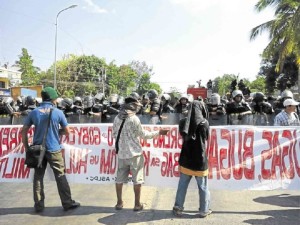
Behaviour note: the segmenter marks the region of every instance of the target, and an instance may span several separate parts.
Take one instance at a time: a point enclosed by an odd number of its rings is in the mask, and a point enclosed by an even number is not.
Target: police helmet
[[[158,92],[156,90],[152,89],[150,89],[147,93],[148,96],[150,100],[152,100],[158,97]]]
[[[165,95],[164,93],[161,97],[161,100],[164,100],[169,101],[171,99],[170,95],[165,93]]]
[[[188,102],[189,98],[188,100],[188,95],[186,94],[181,94],[181,97],[180,95],[179,101],[183,100],[181,99],[186,99]]]
[[[36,102],[34,97],[33,97],[30,95],[29,95],[25,97],[25,104],[26,106],[35,105],[35,101]]]
[[[243,98],[243,94],[241,90],[234,90],[232,93],[232,98],[238,97],[239,96]]]
[[[73,104],[74,102],[74,105],[77,105],[82,106],[82,101],[81,97],[77,96],[74,98]]]
[[[104,94],[103,93],[100,93],[96,94],[92,100],[93,103],[95,104],[99,104],[103,103],[104,98]]]
[[[118,101],[119,95],[117,94],[111,94],[109,98],[109,101],[112,103],[117,103]]]
[[[37,103],[38,104],[42,103],[42,98],[40,97],[36,97],[35,99]]]
[[[211,104],[214,105],[219,105],[221,102],[221,98],[219,94],[217,93],[213,93],[211,96]]]
[[[118,101],[119,106],[120,105],[124,104],[125,99],[124,98],[123,96],[119,96]]]
[[[190,103],[194,101],[194,96],[191,94],[186,95],[188,96],[188,100]]]
[[[136,99],[140,100],[140,96],[137,92],[133,92],[128,96],[130,96]]]
[[[263,102],[265,99],[265,95],[261,92],[257,92],[255,93],[254,93],[253,97],[253,101],[258,102]]]
[[[281,98],[292,98],[293,100],[293,93],[289,90],[284,90],[281,94]]]
[[[84,97],[83,104],[84,108],[91,108],[93,105],[93,97],[89,95],[89,96]]]
[[[63,108],[71,108],[73,104],[73,103],[72,99],[68,98],[64,98],[61,102],[62,103],[60,103]]]

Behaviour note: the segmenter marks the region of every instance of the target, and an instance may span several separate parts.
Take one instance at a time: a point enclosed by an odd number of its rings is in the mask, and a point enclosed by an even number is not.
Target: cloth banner
[[[242,189],[255,190],[291,189],[297,190],[300,186],[300,135],[299,127],[269,127],[243,126],[234,125],[230,126],[211,126],[209,138],[206,151],[209,158],[209,189],[242,190]],[[71,131],[70,135],[60,137],[64,148],[63,152],[65,159],[67,177],[69,182],[91,184],[111,184],[115,182],[117,167],[117,157],[115,150],[111,123],[103,124],[70,124]],[[178,161],[182,144],[182,139],[176,125],[143,125],[144,129],[152,131],[162,128],[169,128],[170,132],[165,136],[159,136],[149,140],[140,139],[145,160],[145,184],[150,186],[177,187],[179,175],[179,168]],[[25,157],[25,151],[21,141],[21,130],[22,126],[18,125],[0,126],[0,182],[31,182],[33,177],[33,171],[24,165]],[[31,140],[35,128],[30,128],[29,133],[29,140]],[[197,188],[194,178],[190,188]],[[52,170],[48,168],[48,174],[52,174]]]

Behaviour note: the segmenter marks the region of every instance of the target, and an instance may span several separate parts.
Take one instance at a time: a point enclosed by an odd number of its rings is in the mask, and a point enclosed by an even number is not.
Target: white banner
[[[300,189],[300,136],[298,127],[265,127],[243,126],[211,126],[210,135],[207,145],[207,152],[209,159],[209,183],[210,189],[216,189],[239,190],[243,189],[260,190],[287,189]],[[114,183],[117,169],[117,161],[112,134],[112,124],[71,124],[71,133],[68,137],[63,136],[61,141],[63,142],[67,177],[70,182],[92,184],[105,184]],[[150,131],[159,129],[161,127],[170,128],[168,135],[146,140],[140,140],[144,150],[146,185],[154,186],[177,187],[179,173],[178,162],[182,141],[177,125],[168,126],[164,125],[148,125],[143,128]],[[0,182],[32,182],[32,171],[24,165],[25,155],[24,148],[21,141],[21,126],[0,126]],[[33,135],[33,129],[29,130],[29,135]],[[196,188],[194,180],[190,186]],[[52,173],[51,169],[46,169]]]

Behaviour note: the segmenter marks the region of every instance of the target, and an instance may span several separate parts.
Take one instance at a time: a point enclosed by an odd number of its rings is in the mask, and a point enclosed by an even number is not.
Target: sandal
[[[122,210],[123,208],[123,203],[119,204],[116,204],[115,207],[116,210]]]
[[[133,211],[139,211],[143,210],[143,204],[138,205],[140,206],[135,206],[133,209]]]

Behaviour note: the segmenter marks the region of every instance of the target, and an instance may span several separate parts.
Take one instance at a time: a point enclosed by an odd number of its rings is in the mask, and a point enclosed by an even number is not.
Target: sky
[[[205,86],[207,81],[226,74],[233,74],[238,75],[240,79],[247,79],[253,81],[258,73],[261,60],[260,55],[269,42],[267,33],[259,36],[252,42],[249,37],[251,29],[273,18],[273,8],[257,13],[254,7],[258,0],[41,0],[0,0],[0,66],[7,62],[11,65],[18,59],[22,48],[26,48],[34,61],[34,65],[44,70],[48,69],[53,63],[55,58],[55,23],[58,12],[72,5],[78,6],[59,13],[57,27],[57,60],[62,59],[66,54],[87,55],[93,55],[105,59],[107,63],[114,61],[116,65],[129,64],[132,60],[145,61],[148,66],[153,67],[151,81],[159,84],[166,93],[172,86],[184,92],[189,85],[196,85],[200,79]]]

